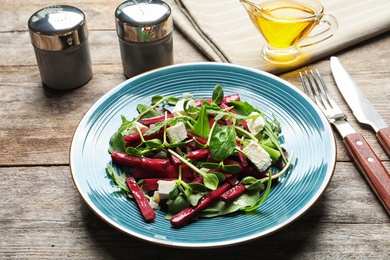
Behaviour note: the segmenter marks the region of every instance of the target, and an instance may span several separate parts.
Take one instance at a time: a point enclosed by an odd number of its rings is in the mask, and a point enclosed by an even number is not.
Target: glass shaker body
[[[38,11],[31,16],[28,22],[29,30],[32,44],[34,48],[36,58],[43,84],[51,89],[64,90],[73,89],[81,86],[88,82],[92,76],[92,66],[88,41],[88,31],[86,25],[84,13],[76,7],[64,5],[50,6]]]
[[[153,69],[173,64],[173,24],[170,7],[164,1],[158,1],[154,2],[137,0],[139,1],[127,1],[118,6],[115,12],[116,22],[116,30],[118,36],[124,75],[128,78]]]

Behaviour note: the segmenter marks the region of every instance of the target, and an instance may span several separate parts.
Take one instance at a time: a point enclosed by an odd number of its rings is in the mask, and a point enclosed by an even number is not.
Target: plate
[[[150,242],[168,246],[193,248],[218,247],[236,244],[266,236],[290,224],[307,211],[319,198],[331,180],[335,165],[336,155],[335,142],[331,128],[326,119],[311,100],[291,84],[269,73],[237,65],[207,62],[175,65],[155,70],[132,78],[115,87],[101,98],[88,110],[75,131],[70,150],[70,163],[72,178],[77,189],[88,206],[101,218],[114,227],[128,234]],[[189,92],[198,97],[210,98],[215,84],[222,84],[225,94],[239,93],[242,101],[247,101],[264,112],[267,117],[275,116],[281,124],[283,146],[289,151],[294,150],[295,154],[291,168],[281,177],[280,181],[272,190],[265,203],[254,213],[203,219],[179,229],[172,228],[164,213],[157,211],[157,219],[152,223],[145,223],[138,210],[136,203],[117,193],[117,189],[106,175],[105,169],[110,160],[108,150],[110,137],[121,125],[121,114],[131,119],[137,115],[135,108],[138,103],[150,104],[151,97],[155,95],[174,96],[181,97],[182,93]]]

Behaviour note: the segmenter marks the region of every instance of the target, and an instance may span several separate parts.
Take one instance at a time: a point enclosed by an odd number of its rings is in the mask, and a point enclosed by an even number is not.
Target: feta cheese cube
[[[247,119],[246,121],[248,128],[251,133],[255,135],[259,133],[265,126],[265,122],[263,116],[262,116],[257,112],[252,112],[250,115],[250,116],[259,115],[258,117],[251,119]]]
[[[126,129],[123,133],[125,135],[127,135],[137,132],[137,128],[142,131],[142,130],[147,129],[148,129],[148,127],[138,122],[133,122],[130,128]]]
[[[159,197],[162,201],[162,199],[167,199],[170,191],[176,186],[176,182],[174,181],[170,181],[160,180],[156,183],[158,183],[158,191]]]
[[[153,195],[149,201],[149,205],[154,209],[155,209],[159,210],[160,208],[159,204],[160,200],[159,194],[156,190]]]
[[[172,113],[175,117],[176,116],[186,115],[188,113],[186,113],[184,108],[184,104],[186,101],[186,99],[180,99],[176,104],[173,110],[172,109]],[[186,106],[187,110],[190,106],[196,106],[195,101],[192,99],[191,99],[187,102]]]
[[[186,139],[187,137],[187,131],[183,122],[180,122],[175,125],[168,128],[167,129],[167,135],[171,143],[178,143]]]
[[[269,154],[256,142],[252,140],[251,140],[249,144],[243,149],[243,152],[247,155],[250,160],[256,167],[260,172],[265,171],[272,164],[272,160]]]

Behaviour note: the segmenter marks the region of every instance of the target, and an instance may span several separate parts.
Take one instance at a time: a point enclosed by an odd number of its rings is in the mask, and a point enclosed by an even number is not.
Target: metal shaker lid
[[[88,36],[88,31],[86,26],[85,15],[82,11],[75,7],[66,5],[58,5],[54,6],[50,6],[42,9],[33,14],[28,21],[28,24],[32,45],[37,48],[42,50],[55,51],[67,49],[81,44],[87,40]]]
[[[173,32],[173,22],[169,5],[162,1],[140,0],[131,0],[123,3],[118,6],[115,12],[116,22],[116,27],[117,35],[124,40],[130,42],[149,42],[158,40]]]

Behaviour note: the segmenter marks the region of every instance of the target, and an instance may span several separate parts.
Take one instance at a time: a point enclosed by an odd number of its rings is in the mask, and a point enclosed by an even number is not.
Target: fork
[[[318,70],[310,70],[303,73],[299,72],[304,91],[317,105],[324,114],[328,120],[328,122],[334,126],[342,137],[346,148],[351,158],[377,196],[388,213],[390,215],[390,193],[387,191],[390,184],[390,175],[378,157],[365,139],[362,134],[356,132],[347,121],[347,117],[337,105]]]

